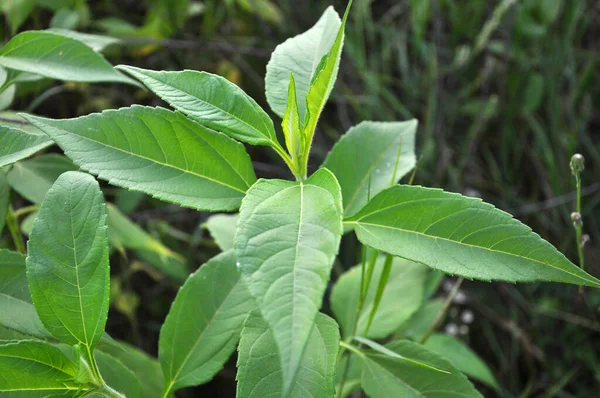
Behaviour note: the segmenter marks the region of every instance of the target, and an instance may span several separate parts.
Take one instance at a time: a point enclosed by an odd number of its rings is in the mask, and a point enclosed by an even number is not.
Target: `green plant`
[[[108,69],[95,51],[64,35],[45,32],[24,32],[0,50],[0,64],[15,74],[38,73],[43,65],[48,77],[69,80],[84,78],[135,83],[121,72],[133,76],[177,110],[136,106],[61,121],[23,114],[23,118],[47,135],[2,127],[2,165],[12,164],[55,142],[78,167],[112,184],[199,211],[237,211],[240,216],[207,223],[223,251],[185,279],[160,332],[158,363],[103,334],[109,303],[109,244],[157,252],[163,257],[177,257],[105,203],[99,185],[91,176],[65,165],[51,188],[32,192],[31,201],[41,203],[29,237],[27,258],[16,252],[1,250],[0,324],[20,334],[16,340],[0,344],[0,390],[39,390],[41,397],[59,391],[74,395],[141,396],[170,396],[178,389],[208,382],[238,346],[237,392],[239,397],[287,396],[342,396],[359,388],[371,397],[481,395],[460,371],[497,389],[497,382],[476,355],[458,341],[432,332],[447,305],[429,299],[441,275],[426,267],[467,278],[516,282],[555,281],[600,288],[600,281],[580,269],[523,224],[482,201],[447,192],[398,182],[415,167],[414,140],[417,122],[364,122],[348,131],[334,147],[321,167],[309,176],[308,160],[319,117],[332,91],[339,67],[349,6],[342,20],[330,7],[312,29],[281,44],[273,54],[266,75],[267,101],[282,121],[285,149],[280,143],[271,117],[251,98],[225,78],[199,71],[165,72],[122,66]],[[331,307],[335,320],[319,311],[343,234],[353,230],[363,246],[361,263],[339,277],[331,293]],[[272,148],[283,160],[296,180],[256,179],[250,158],[240,142]],[[17,248],[23,250],[15,224],[15,211],[9,208],[7,220]],[[57,50],[42,54],[32,45],[33,39],[51,41]],[[71,59],[82,59],[99,74],[82,73]],[[148,373],[161,374],[159,388],[147,386]],[[87,56],[64,57],[65,46]],[[165,267],[174,279],[183,279],[181,270]],[[27,170],[11,169],[5,178]],[[2,86],[18,83],[16,76]],[[384,345],[375,341],[395,337]],[[126,233],[106,233],[109,228]]]

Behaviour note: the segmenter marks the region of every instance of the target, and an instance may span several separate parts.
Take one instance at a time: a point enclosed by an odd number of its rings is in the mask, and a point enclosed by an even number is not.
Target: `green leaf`
[[[4,0],[0,6],[0,10],[5,13],[11,30],[11,34],[14,35],[29,16],[32,12],[36,4],[36,0]]]
[[[0,391],[27,390],[46,390],[50,393],[54,390],[77,390],[78,386],[74,379],[78,369],[76,364],[70,360],[57,348],[46,342],[30,340],[0,344]]]
[[[89,47],[96,52],[101,52],[106,48],[110,46],[115,44],[119,44],[121,40],[117,38],[108,36],[93,34],[83,33],[72,30],[60,28],[54,28],[46,30],[79,41]]]
[[[367,395],[372,398],[407,397],[443,398],[456,397],[482,397],[464,375],[463,375],[447,361],[438,355],[429,351],[420,345],[409,341],[396,341],[386,345],[385,348],[403,357],[431,365],[437,368],[449,371],[450,374],[437,371],[375,351],[366,351],[362,357],[363,363],[362,386]]]
[[[237,223],[239,215],[237,214],[217,214],[209,217],[203,226],[204,228],[208,229],[216,244],[222,251],[226,251],[230,249],[233,249]]]
[[[0,249],[0,325],[25,335],[36,337],[41,339],[45,339],[53,337],[44,329],[32,303],[26,277],[25,266],[25,256],[20,253],[10,251],[4,249]]]
[[[177,113],[160,108],[134,106],[117,110],[111,110],[74,119],[54,120],[26,115],[26,119],[48,134],[76,164],[115,185],[146,193],[155,197],[194,209],[212,211],[225,211],[237,209],[248,188],[256,180],[251,162],[243,146],[224,135],[207,129]]]
[[[424,266],[399,258],[394,258],[391,268],[389,278],[380,303],[372,324],[366,337],[375,338],[383,338],[393,332],[414,313],[418,310],[422,303],[424,282],[427,270]],[[361,283],[361,265],[356,265],[340,277],[334,286],[331,297],[331,304],[332,310],[342,329],[344,337],[351,337],[356,319]],[[380,278],[384,264],[385,256],[380,256],[375,265],[371,283],[361,313],[357,328],[356,335],[363,336],[371,310],[373,306],[377,287],[377,282]]]
[[[405,338],[410,338],[417,341],[421,340],[442,310],[444,305],[444,300],[440,299],[434,299],[426,303],[409,319],[401,325],[397,334],[398,337]]]
[[[288,90],[291,72],[293,73],[296,83],[298,108],[301,120],[304,120],[306,112],[306,97],[320,61],[330,50],[334,42],[341,23],[339,15],[332,7],[328,7],[319,20],[311,29],[284,42],[276,47],[266,68],[265,86],[267,100],[271,108],[278,116],[283,117],[288,103]]]
[[[115,390],[121,393],[128,398],[142,398],[143,394],[141,384],[136,375],[124,365],[121,361],[102,351],[96,351],[94,355],[98,365],[99,370],[103,378],[108,385]],[[147,376],[142,380],[146,381]]]
[[[244,320],[249,312],[256,307],[244,283],[240,278],[234,253],[230,250],[215,257],[190,276],[178,293],[161,330],[159,345],[159,357],[165,378],[165,395],[183,387],[197,385],[207,382],[218,372],[235,349]]]
[[[90,82],[117,82],[138,85],[134,80],[118,72],[99,54],[86,45],[79,41],[51,31],[28,31],[19,34],[12,38],[0,51],[0,66],[10,69],[37,74],[45,77],[67,81]]]
[[[8,208],[10,201],[10,187],[7,180],[7,174],[5,170],[0,168],[0,236],[3,230],[8,212]]]
[[[156,256],[146,256],[147,259],[152,260],[156,257],[156,261],[152,261],[152,265],[158,269],[176,280],[183,282],[188,277],[189,273],[185,264],[185,259],[180,255],[172,251],[161,242],[154,238],[123,214],[118,208],[111,204],[107,204],[108,228],[108,237],[110,244],[119,249],[126,248],[137,251],[150,252]]]
[[[499,391],[499,386],[495,378],[489,368],[480,358],[480,357],[461,341],[448,335],[433,333],[423,346],[431,351],[436,353],[445,358],[460,371],[464,373],[468,376],[485,384]]]
[[[224,133],[235,139],[255,145],[263,145],[280,148],[272,121],[263,109],[250,97],[237,86],[223,77],[205,72],[189,71],[173,72],[155,71],[120,65],[116,68],[127,72],[138,79],[165,101],[197,122],[210,128]]]
[[[304,130],[304,134],[308,149],[312,142],[318,120],[323,109],[328,100],[337,78],[344,40],[344,32],[347,19],[352,4],[352,0],[349,1],[335,40],[329,51],[321,60],[310,83],[310,87],[306,96],[306,102],[307,110],[305,118]],[[304,162],[306,163],[310,152],[306,149]]]
[[[143,381],[141,385],[144,398],[158,398],[162,397],[163,381],[163,375],[160,365],[156,359],[151,357],[144,352],[123,342],[115,341],[107,342],[107,338],[102,340],[98,347],[99,350],[108,354],[117,359],[136,375],[138,379]]]
[[[12,188],[22,196],[32,202],[38,204],[43,201],[48,191],[60,175],[66,172],[78,170],[77,168],[69,159],[64,156],[56,154],[48,154],[14,164],[7,176],[8,181]]]
[[[302,122],[300,118],[298,107],[295,82],[292,73],[290,73],[290,78],[288,94],[288,104],[283,118],[282,125],[286,146],[288,151],[291,156],[294,167],[298,167],[297,163],[299,159],[301,159],[305,149],[304,137],[302,133]],[[304,171],[301,175],[305,175]]]
[[[28,244],[28,256],[26,261],[27,277],[33,301],[41,320],[48,331],[59,340],[71,346],[82,342],[90,352],[96,346],[103,334],[107,316],[109,301],[109,272],[106,215],[104,200],[98,184],[90,175],[77,172],[67,172],[59,177],[46,196],[34,223]]]
[[[26,158],[49,146],[53,143],[46,135],[30,133],[14,128],[0,126],[0,167],[5,166]]]
[[[425,188],[417,186],[395,186],[381,192],[354,216],[348,219],[348,225],[354,226],[359,240],[369,246],[440,270],[450,274],[456,274],[469,278],[515,282],[554,281],[600,287],[600,281],[573,264],[552,246],[510,215],[478,199],[466,197],[438,189]]]
[[[361,359],[354,355],[343,355],[337,363],[335,375],[336,379],[336,391],[342,391],[337,394],[342,398],[344,398],[353,392],[361,391],[362,361]],[[341,381],[345,374],[347,375],[342,389]],[[350,365],[346,374],[346,368],[348,361],[350,361]]]
[[[326,169],[321,169],[304,182],[294,182],[278,180],[259,180],[249,191],[242,204],[235,244],[237,259],[244,278],[265,320],[273,331],[283,369],[284,391],[289,392],[295,376],[301,364],[301,357],[310,335],[314,319],[320,308],[332,265],[338,250],[342,230],[341,217],[341,195],[339,186],[333,174]]]
[[[342,189],[342,195],[344,199],[344,213],[346,217],[354,214],[367,204],[369,198],[372,198],[384,189],[396,183],[414,167],[416,162],[415,149],[415,136],[417,129],[416,119],[404,122],[377,122],[365,121],[350,129],[335,145],[324,161],[323,166],[331,170],[336,176]]]
[[[273,332],[258,311],[253,311],[245,321],[240,341],[238,358],[237,393],[237,398],[292,397],[334,397],[334,374],[340,338],[338,326],[334,320],[323,314],[318,313],[311,327],[305,350],[302,354],[297,374],[287,392],[284,386],[285,371],[274,348],[277,343]]]
[[[276,4],[269,0],[237,0],[237,4],[247,12],[255,14],[266,21],[276,25],[280,25],[283,21],[283,15],[281,11]]]

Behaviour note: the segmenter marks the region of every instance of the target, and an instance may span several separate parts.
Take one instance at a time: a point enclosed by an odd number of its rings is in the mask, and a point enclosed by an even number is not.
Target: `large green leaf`
[[[384,189],[396,183],[414,167],[416,162],[415,149],[415,136],[417,128],[416,119],[405,122],[379,122],[365,121],[350,129],[335,145],[324,161],[323,166],[331,170],[336,176],[340,184],[344,201],[344,212],[345,216],[353,215],[363,207],[373,197]]]
[[[424,282],[427,268],[419,264],[395,257],[391,267],[389,278],[372,324],[366,337],[375,338],[383,338],[393,332],[414,313],[418,310],[422,303]],[[352,268],[340,277],[333,289],[331,297],[331,306],[336,318],[340,324],[345,337],[351,337],[356,319],[361,283],[361,265]],[[370,285],[357,326],[356,335],[363,336],[373,307],[378,283],[383,269],[385,257],[381,256],[375,264]]]
[[[177,113],[160,108],[134,106],[117,110],[111,110],[74,119],[54,120],[26,115],[26,119],[48,134],[65,152],[78,165],[115,185],[146,193],[161,199],[195,209],[212,211],[237,209],[247,189],[256,180],[250,160],[243,146],[224,135],[205,128]]]
[[[312,28],[301,34],[287,40],[276,47],[266,68],[265,84],[267,101],[274,113],[283,118],[288,102],[288,90],[290,78],[290,72],[292,72],[296,82],[296,88],[297,102],[301,119],[304,120],[306,112],[306,99],[310,86],[321,60],[330,50],[336,38],[341,22],[340,17],[332,7],[328,7],[319,20]]]
[[[78,390],[78,385],[74,380],[78,370],[77,364],[71,361],[57,348],[47,342],[29,340],[0,344],[0,391],[27,390],[48,390],[48,394],[54,390],[58,392],[68,390]]]
[[[216,244],[223,252],[233,248],[238,218],[239,214],[217,214],[209,217],[203,226],[204,228],[208,229]]]
[[[450,274],[456,274],[469,278],[515,282],[553,281],[600,287],[600,281],[573,264],[552,246],[510,215],[478,199],[470,198],[436,189],[413,186],[395,186],[381,192],[354,216],[348,219],[348,225],[354,226],[360,242],[380,250],[430,266]]]
[[[89,353],[102,337],[107,316],[109,301],[109,277],[108,246],[105,203],[98,184],[92,176],[78,172],[67,172],[59,177],[46,196],[33,226],[28,245],[27,276],[32,298],[39,316],[47,330],[60,341],[72,345],[82,343],[86,346]]]
[[[128,398],[142,398],[143,394],[141,384],[136,375],[118,359],[108,354],[101,351],[96,351],[94,355],[98,365],[99,370],[103,378],[108,385],[115,390],[123,394]],[[144,382],[146,381],[146,377],[143,378]]]
[[[111,204],[107,204],[108,228],[108,238],[111,245],[121,250],[125,248],[133,250],[137,252],[142,252],[142,256],[156,268],[162,272],[183,283],[189,274],[183,257],[172,251],[161,242],[153,237],[132,221],[117,208]]]
[[[434,353],[429,351],[420,345],[409,341],[395,341],[384,346],[395,353],[407,358],[428,364],[451,373],[450,374],[437,371],[406,361],[401,360],[374,350],[365,351],[361,357],[363,362],[362,387],[369,397],[374,398],[405,397],[434,398],[453,398],[482,397],[464,375],[463,375],[446,360]]]
[[[237,86],[223,77],[205,72],[198,72],[189,70],[178,72],[155,71],[120,65],[118,69],[125,71],[138,79],[165,101],[178,110],[184,113],[201,124],[213,129],[224,133],[238,140],[255,145],[265,145],[280,148],[272,120],[257,103]]]
[[[12,38],[0,51],[0,66],[18,71],[32,73],[51,78],[68,81],[93,82],[119,82],[137,85],[134,80],[115,70],[102,56],[86,45],[79,41],[51,31],[28,31],[19,34]]]
[[[332,265],[337,252],[342,231],[341,216],[341,195],[339,186],[333,174],[326,169],[321,169],[304,182],[294,182],[278,180],[259,180],[249,191],[242,204],[235,244],[237,259],[250,291],[255,298],[265,320],[273,331],[279,352],[283,371],[284,390],[288,392],[300,365],[302,354],[310,335],[314,319],[320,308]]]
[[[38,316],[32,303],[26,276],[25,267],[25,256],[20,253],[10,251],[4,249],[0,249],[0,325],[22,334],[43,339],[52,337],[44,328]]]
[[[13,163],[28,157],[45,148],[51,145],[53,141],[43,134],[36,134],[30,133],[14,128],[0,126],[0,167]]]
[[[159,345],[159,357],[165,377],[165,394],[170,393],[180,388],[204,383],[208,381],[218,372],[234,350],[238,341],[243,322],[249,312],[256,307],[252,298],[239,274],[234,253],[230,250],[215,257],[190,276],[179,292],[161,330]]]
[[[499,389],[497,381],[488,367],[477,354],[470,349],[466,344],[459,340],[450,336],[438,333],[434,333],[428,339],[424,345],[426,348],[436,353],[445,358],[460,371],[464,373],[468,376],[481,382],[497,390]]]
[[[68,171],[74,171],[78,168],[69,159],[64,156],[56,154],[48,154],[14,164],[7,176],[9,183],[13,189],[26,199],[37,204],[41,203],[44,199],[46,194],[59,176]]]
[[[334,320],[321,313],[316,315],[314,326],[311,322],[311,331],[300,361],[297,374],[288,391],[284,390],[284,371],[276,350],[274,348],[277,344],[273,332],[257,310],[250,314],[244,323],[238,354],[237,393],[237,398],[290,397],[299,398],[334,397],[334,374],[340,338],[338,326]]]

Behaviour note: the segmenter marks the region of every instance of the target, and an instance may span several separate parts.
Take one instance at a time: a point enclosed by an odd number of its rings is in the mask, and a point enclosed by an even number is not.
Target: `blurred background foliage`
[[[346,42],[338,81],[316,136],[311,166],[314,171],[334,143],[349,127],[363,120],[389,121],[419,119],[416,183],[480,197],[519,218],[576,262],[576,245],[569,213],[574,209],[574,181],[569,168],[570,155],[579,151],[587,160],[583,175],[583,231],[590,237],[585,249],[587,271],[600,276],[600,77],[600,2],[593,0],[355,0],[346,35]],[[32,29],[61,28],[116,37],[121,40],[103,51],[111,62],[162,70],[194,69],[220,74],[239,85],[268,110],[264,94],[264,68],[275,45],[309,28],[330,3],[342,11],[346,1],[316,0],[1,0],[0,28],[3,43],[17,32]],[[501,397],[594,397],[600,390],[600,294],[591,290],[579,295],[575,286],[543,284],[517,285],[466,281],[441,329],[460,336],[488,363],[502,387]],[[105,186],[105,193],[115,204],[110,217],[131,233],[111,236],[111,243],[118,253],[112,257],[113,302],[108,329],[111,335],[132,342],[155,354],[158,331],[177,289],[159,270],[176,269],[172,278],[185,277],[184,262],[196,267],[217,252],[214,242],[203,226],[209,215],[161,203],[144,196]],[[130,86],[64,83],[43,79],[24,83],[0,96],[0,117],[21,109],[60,119],[133,104],[165,105],[150,93]],[[283,164],[262,148],[249,148],[258,176],[290,178]],[[214,381],[195,390],[213,396],[231,396],[235,371],[235,358]],[[345,241],[336,273],[356,262],[357,242]],[[33,201],[21,192],[12,199],[14,208],[26,208]],[[449,276],[437,295],[443,297],[452,288]],[[26,234],[31,217],[23,217],[21,228]],[[57,172],[42,167],[51,182]],[[497,394],[483,387],[486,397]],[[62,164],[62,172],[74,166]],[[6,236],[1,246],[11,245]]]

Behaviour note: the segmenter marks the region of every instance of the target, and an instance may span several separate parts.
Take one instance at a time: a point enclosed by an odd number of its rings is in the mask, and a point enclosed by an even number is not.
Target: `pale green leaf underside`
[[[0,168],[0,234],[2,233],[5,223],[8,212],[8,208],[10,201],[10,187],[7,180],[7,176],[6,169]]]
[[[431,267],[448,273],[481,280],[499,280],[513,282],[553,281],[600,287],[600,281],[578,268],[552,246],[510,215],[478,199],[470,198],[436,189],[413,186],[396,186],[383,191],[369,202],[361,211],[346,221],[355,228],[360,241],[372,247]]]
[[[334,320],[321,313],[317,315],[299,365],[297,374],[288,394],[285,393],[283,386],[283,372],[277,352],[274,348],[276,343],[273,333],[258,311],[251,313],[245,321],[238,351],[237,398],[291,397],[300,398],[334,397],[334,374],[340,338],[338,325]]]
[[[197,385],[207,382],[218,372],[234,350],[238,341],[243,322],[249,312],[256,308],[253,300],[239,274],[234,253],[230,250],[212,259],[190,276],[178,293],[161,330],[159,345],[159,356],[165,378],[165,389],[171,392],[183,387]]]
[[[334,146],[322,165],[327,168],[335,174],[340,184],[344,201],[344,216],[351,216],[361,209],[372,198],[384,189],[396,183],[414,167],[416,162],[415,149],[415,136],[417,128],[416,120],[402,122],[379,122],[365,121],[350,129]]]
[[[332,264],[337,253],[342,230],[341,219],[341,199],[340,188],[332,173],[325,169],[321,169],[304,182],[294,182],[278,180],[259,180],[249,191],[242,204],[235,243],[236,255],[244,278],[265,320],[273,331],[280,354],[284,380],[284,390],[288,391],[300,364],[302,353],[310,335],[314,319],[321,305],[322,297],[328,282]]]
[[[94,347],[102,336],[107,317],[109,298],[109,276],[108,247],[105,204],[98,184],[92,176],[78,172],[68,172],[60,176],[48,192],[33,226],[28,245],[27,276],[33,302],[44,326],[51,334],[64,343],[72,345],[80,342],[90,348]]]
[[[404,357],[420,362],[429,364],[437,368],[447,370],[450,374],[444,373],[398,359],[373,351],[367,351],[363,357],[362,387],[369,397],[374,398],[404,397],[425,398],[478,398],[482,397],[464,375],[463,375],[447,361],[438,355],[424,348],[419,344],[408,341],[396,341],[386,345],[386,348]]]
[[[48,31],[54,33],[77,40],[81,42],[89,47],[93,50],[97,52],[101,52],[107,47],[111,45],[120,43],[122,41],[118,38],[107,36],[94,34],[84,33],[62,28],[53,28],[46,30]]]
[[[0,344],[0,391],[29,390],[54,390],[58,392],[77,389],[77,385],[74,381],[74,377],[77,373],[77,365],[69,360],[59,349],[46,342],[30,340],[11,342]]]
[[[301,120],[304,120],[306,112],[306,98],[315,73],[322,59],[330,50],[334,42],[341,23],[340,17],[332,7],[328,7],[319,20],[312,28],[301,34],[287,40],[276,47],[266,68],[265,84],[267,100],[274,113],[283,118],[287,106],[290,72],[293,73],[296,84],[297,103]]]
[[[48,134],[76,164],[114,185],[146,193],[163,200],[199,210],[216,211],[237,210],[246,191],[255,180],[251,162],[243,146],[224,135],[207,129],[179,114],[160,108],[134,106],[117,110],[111,110],[74,119],[54,120],[26,115],[26,119]]]
[[[44,199],[46,194],[59,176],[68,171],[73,171],[77,170],[77,166],[66,157],[58,154],[48,154],[31,159],[15,163],[7,175],[8,181],[12,188],[22,196],[33,203],[40,204]]]
[[[272,120],[260,106],[240,88],[223,77],[205,72],[187,70],[178,72],[155,71],[120,65],[118,69],[125,71],[138,79],[161,98],[175,108],[201,124],[215,130],[220,131],[235,139],[255,145],[265,145],[275,147],[279,147]]]
[[[237,223],[239,215],[237,214],[217,214],[209,217],[203,226],[208,230],[218,246],[222,251],[226,251],[230,249],[233,249]]]
[[[380,303],[372,324],[366,337],[373,338],[383,338],[392,333],[414,313],[418,310],[422,303],[423,289],[427,268],[422,265],[404,259],[394,258],[389,277]],[[340,324],[345,337],[352,336],[360,294],[361,272],[361,266],[357,265],[342,275],[335,284],[331,297],[331,306],[336,318]],[[376,262],[369,288],[357,327],[356,335],[363,336],[372,308],[385,258],[381,256]]]
[[[14,128],[0,126],[0,167],[5,166],[26,158],[51,145],[53,141],[43,134],[36,134],[30,133]]]
[[[445,358],[460,371],[464,373],[468,376],[481,382],[497,390],[499,389],[497,381],[488,367],[477,354],[470,349],[464,342],[450,336],[438,333],[434,333],[428,339],[424,346],[431,351],[436,353]]]
[[[27,31],[19,34],[11,39],[0,51],[0,66],[24,72],[28,72],[51,78],[68,81],[91,82],[119,82],[137,85],[135,81],[115,70],[102,56],[86,45],[77,40],[49,31]]]

